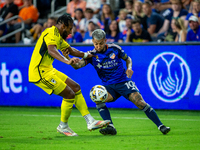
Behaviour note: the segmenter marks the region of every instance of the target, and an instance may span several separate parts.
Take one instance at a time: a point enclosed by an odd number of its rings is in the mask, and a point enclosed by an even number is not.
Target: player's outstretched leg
[[[170,127],[165,127],[167,126],[163,125],[156,113],[154,109],[148,104],[146,104],[146,105],[143,109],[143,110],[149,119],[153,121],[157,126],[160,131],[164,134],[166,134],[170,131]]]
[[[78,136],[68,125],[68,119],[71,113],[73,107],[74,99],[63,99],[61,106],[61,121],[58,127],[57,126],[57,131],[66,136]]]
[[[100,129],[99,132],[104,135],[116,135],[117,133],[117,132],[114,126],[111,118],[110,113],[108,109],[105,104],[106,103],[98,103],[100,104],[96,104],[96,108],[98,109],[99,113],[103,119],[104,120],[110,120],[110,124],[105,128],[104,129]]]
[[[160,125],[158,128],[164,135],[168,133],[170,131],[170,127],[166,127],[165,125]]]
[[[68,123],[65,123],[61,122],[57,128],[57,131],[62,134],[66,136],[78,136],[78,134],[73,131],[68,125]]]
[[[94,120],[92,123],[88,124],[87,125],[88,130],[90,131],[105,127],[107,127],[109,125],[110,121],[111,120],[98,121],[100,120]]]
[[[80,112],[81,114],[85,119],[87,123],[87,127],[89,131],[95,130],[100,128],[105,127],[110,123],[110,120],[106,120],[102,121],[96,120],[91,116],[88,110],[88,108],[84,98],[80,89],[79,91],[75,93],[75,105]]]
[[[129,100],[135,104],[138,108],[144,111],[148,118],[154,122],[158,128],[163,134],[167,134],[170,130],[170,127],[168,127],[164,126],[157,115],[157,114],[153,108],[148,104],[144,101],[140,93],[138,92],[134,92],[135,93],[131,93],[129,96]]]

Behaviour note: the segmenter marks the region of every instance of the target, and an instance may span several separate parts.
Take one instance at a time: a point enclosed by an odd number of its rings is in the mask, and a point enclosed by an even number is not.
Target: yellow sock
[[[32,34],[34,33],[34,32],[33,28],[32,28],[28,31]]]
[[[88,114],[89,114],[88,108],[84,98],[80,89],[79,91],[74,94],[76,94],[75,97],[75,104],[76,108],[80,111],[81,115],[84,116]]]
[[[67,121],[68,123],[68,119],[71,113],[73,107],[74,101],[76,99],[64,99],[64,97],[61,105],[61,121],[66,123]]]
[[[33,35],[33,39],[36,40],[38,36],[37,33],[34,33]]]

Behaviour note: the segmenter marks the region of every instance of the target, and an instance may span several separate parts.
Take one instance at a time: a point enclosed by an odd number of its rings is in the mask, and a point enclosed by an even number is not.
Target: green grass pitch
[[[146,116],[141,110],[121,109],[110,109],[111,115],[118,132],[116,136],[105,136],[100,134],[98,130],[93,131],[91,132],[87,130],[86,122],[75,107],[73,110],[69,122],[69,126],[80,136],[76,137],[67,137],[57,132],[56,129],[60,121],[60,108],[41,108],[19,107],[0,107],[0,150],[200,150],[200,111],[182,111],[156,110],[156,111],[162,122],[166,125],[171,127],[171,131],[167,135],[163,135],[151,121]],[[89,109],[93,117],[99,120],[101,119],[96,109]]]

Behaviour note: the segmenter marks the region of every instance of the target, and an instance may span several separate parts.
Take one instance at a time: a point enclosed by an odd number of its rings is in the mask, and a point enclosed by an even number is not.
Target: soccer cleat
[[[102,129],[99,130],[100,133],[104,135],[116,135],[117,133],[116,129],[113,127],[108,125],[106,128]]]
[[[165,135],[166,134],[170,131],[170,127],[166,127],[165,125],[162,125],[157,128]]]
[[[98,120],[93,121],[90,125],[89,123],[87,126],[88,130],[93,131],[91,130],[95,130],[106,126],[112,121],[108,120],[100,121]]]
[[[57,131],[62,134],[66,136],[78,136],[78,134],[73,131],[70,127],[62,128],[61,128],[60,124],[57,128]]]

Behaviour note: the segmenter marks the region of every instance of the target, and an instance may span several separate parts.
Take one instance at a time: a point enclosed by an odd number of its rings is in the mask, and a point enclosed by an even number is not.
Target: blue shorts
[[[113,99],[113,101],[112,102],[117,100],[120,96],[122,96],[129,100],[129,94],[133,93],[134,92],[139,92],[139,91],[136,86],[134,82],[132,80],[128,80],[130,81],[127,81],[115,84],[105,85],[104,85],[109,93],[112,95]]]

